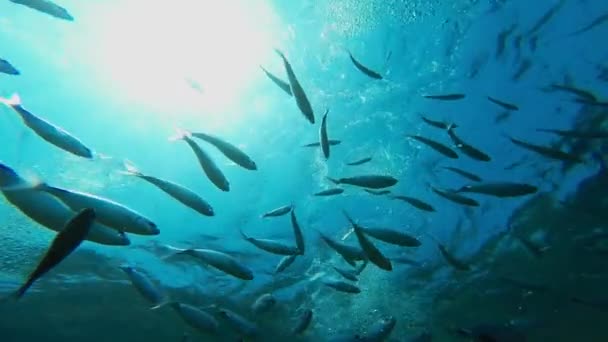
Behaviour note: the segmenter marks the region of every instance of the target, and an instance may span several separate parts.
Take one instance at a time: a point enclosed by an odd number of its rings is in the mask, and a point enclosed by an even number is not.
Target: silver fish
[[[208,134],[200,132],[192,132],[191,136],[200,139],[214,146],[223,154],[229,159],[238,165],[248,170],[257,170],[257,164],[245,153],[240,149],[234,145],[215,136]]]

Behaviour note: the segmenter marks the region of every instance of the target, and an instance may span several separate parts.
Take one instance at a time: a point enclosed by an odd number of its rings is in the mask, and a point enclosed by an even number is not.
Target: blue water
[[[598,1],[568,0],[534,35],[524,35],[520,47],[513,46],[557,1],[356,1],[296,2],[261,0],[230,0],[220,5],[191,0],[157,3],[139,0],[60,1],[76,19],[71,23],[8,1],[0,2],[0,56],[21,71],[19,76],[0,73],[0,97],[19,94],[25,108],[74,134],[97,154],[93,161],[76,157],[42,140],[7,106],[0,108],[0,161],[27,179],[100,195],[127,205],[155,221],[161,232],[158,236],[129,235],[130,246],[114,247],[86,242],[67,260],[37,283],[19,303],[0,303],[0,341],[133,341],[180,341],[184,332],[194,340],[234,340],[239,336],[223,324],[218,338],[196,332],[167,307],[152,312],[118,267],[127,264],[140,269],[175,299],[198,307],[227,306],[256,321],[266,334],[257,340],[288,340],[295,318],[306,307],[314,310],[313,322],[301,341],[325,341],[342,334],[364,333],[378,319],[391,315],[398,320],[391,338],[398,341],[429,331],[437,341],[461,340],[452,330],[484,323],[516,325],[531,341],[605,341],[608,335],[598,324],[607,318],[606,307],[576,306],[569,297],[605,298],[606,272],[601,253],[580,255],[568,242],[588,233],[606,233],[606,220],[558,205],[574,196],[605,209],[605,191],[584,192],[579,182],[598,173],[598,164],[589,155],[603,146],[596,140],[584,150],[585,163],[564,170],[564,163],[540,157],[509,142],[507,135],[536,144],[559,145],[559,137],[534,131],[538,128],[604,127],[606,107],[581,105],[565,92],[545,91],[553,83],[592,91],[600,101],[606,101],[606,22],[580,35],[570,34],[608,12],[608,4]],[[397,228],[421,239],[422,246],[408,250],[380,242],[374,242],[389,258],[408,256],[423,266],[395,264],[391,273],[370,265],[360,274],[358,295],[338,293],[320,284],[324,277],[337,276],[330,265],[347,265],[320,241],[317,230],[339,240],[350,231],[343,209],[362,225]],[[1,293],[9,294],[29,274],[55,233],[35,223],[6,201],[0,207]],[[244,170],[201,142],[231,183],[229,192],[221,192],[205,176],[186,143],[169,139],[178,128],[214,134],[244,150],[257,163],[258,171]],[[539,186],[537,195],[505,199],[471,195],[482,205],[468,209],[435,195],[429,187],[458,188],[468,182],[440,167],[455,166],[482,176],[485,180],[522,182]],[[282,275],[271,274],[281,257],[261,251],[241,239],[240,230],[251,236],[294,242],[289,216],[262,220],[263,212],[292,203],[305,236],[307,251]],[[427,214],[404,203],[344,185],[345,193],[334,197],[312,197],[314,193],[332,186],[326,178],[386,173],[400,180],[391,193],[416,197],[433,205],[437,212]],[[231,253],[253,270],[256,278],[246,283],[191,261],[166,259],[165,245],[187,248],[211,248]],[[124,160],[132,161],[142,172],[186,186],[207,200],[215,210],[215,217],[203,217],[142,180],[124,174]],[[264,75],[259,65],[288,80],[275,47],[285,52],[312,105],[317,123],[311,126],[301,114],[294,101]],[[472,160],[457,150],[443,131],[424,124],[419,115],[458,124],[457,135],[493,157],[489,163]],[[531,238],[551,246],[546,258],[536,260],[511,238],[501,239],[508,223],[516,221]],[[342,140],[326,161],[319,148],[301,147],[319,140],[319,122],[327,108],[329,138]],[[556,286],[552,293],[529,293],[495,281],[505,272],[519,279]],[[453,270],[445,262],[430,235],[444,244],[460,259],[470,260],[475,269],[467,274]],[[272,291],[280,305],[265,317],[255,317],[247,310],[258,295]],[[405,136],[418,134],[453,147],[461,156],[454,161]],[[346,50],[385,79],[373,80],[354,68]],[[485,99],[488,95],[516,105],[521,109],[501,118],[505,110]],[[501,58],[496,58],[497,35],[514,25]],[[426,100],[422,95],[465,93],[463,101]],[[518,81],[512,77],[526,59],[532,66]],[[358,167],[344,164],[369,155],[373,161]],[[530,50],[531,38],[537,37],[537,49]],[[346,241],[356,246],[358,240],[351,234]],[[522,165],[511,169],[506,166],[521,161]]]

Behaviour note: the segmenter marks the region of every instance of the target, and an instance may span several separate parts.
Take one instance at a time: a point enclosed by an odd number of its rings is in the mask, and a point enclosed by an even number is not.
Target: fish
[[[293,208],[292,204],[288,205],[285,205],[272,210],[262,214],[262,218],[275,217],[277,217],[285,215],[291,212]]]
[[[443,167],[441,168],[447,170],[451,171],[472,181],[478,182],[482,181],[481,177],[478,176],[470,172],[465,171],[461,169],[453,167]]]
[[[608,13],[601,15],[595,19],[589,24],[576,31],[575,31],[570,34],[572,36],[581,34],[591,30],[596,27],[606,22],[608,22]]]
[[[41,138],[55,146],[74,155],[91,160],[94,156],[93,151],[89,148],[80,140],[62,128],[48,121],[37,116],[26,109],[22,106],[22,102],[18,94],[13,94],[9,99],[0,97],[0,102],[14,110],[21,118],[24,123]]]
[[[45,254],[34,270],[29,276],[27,280],[13,295],[15,299],[20,299],[37,280],[58,265],[76,249],[80,246],[90,230],[92,225],[96,218],[95,209],[87,208],[80,211],[67,222],[64,229],[59,232],[52,241]]]
[[[257,164],[245,153],[240,149],[234,145],[218,137],[208,134],[200,132],[191,132],[191,136],[198,139],[202,140],[212,145],[218,149],[225,156],[236,164],[248,170],[257,170]]]
[[[293,264],[297,257],[297,255],[287,255],[289,256],[284,256],[277,265],[274,272],[276,274],[283,272],[284,270]]]
[[[578,163],[583,163],[583,160],[577,155],[572,154],[561,150],[543,146],[530,143],[511,137],[507,136],[507,138],[517,145],[523,148],[541,155],[548,158],[563,161]]]
[[[229,323],[230,327],[240,334],[249,337],[254,337],[260,334],[259,328],[255,323],[232,311],[224,308],[219,309],[219,315]]]
[[[297,218],[295,214],[295,208],[291,211],[290,215],[292,228],[293,229],[296,246],[298,250],[300,255],[304,255],[305,251],[305,242],[301,228],[297,220]]]
[[[515,23],[508,28],[500,32],[497,37],[496,47],[495,58],[498,59],[502,56],[505,50],[506,44],[506,42],[509,36],[513,33],[517,26]]]
[[[332,189],[327,189],[313,194],[313,196],[322,196],[320,197],[326,196],[330,196],[342,194],[344,191],[344,189],[338,188],[330,188]]]
[[[538,32],[541,28],[549,22],[557,13],[566,2],[566,0],[561,0],[549,9],[545,13],[533,26],[525,35],[527,36],[531,36]]]
[[[8,61],[4,59],[0,58],[0,73],[3,73],[9,75],[16,76],[21,74],[19,70],[15,67]]]
[[[204,311],[190,305],[177,302],[173,302],[171,305],[181,318],[189,325],[202,333],[214,335],[218,333],[219,329],[219,322],[210,314]]]
[[[391,244],[404,247],[419,247],[421,244],[420,240],[408,234],[401,232],[397,230],[386,228],[373,228],[361,227],[361,229],[365,234],[370,236],[381,241]]]
[[[328,143],[331,146],[335,146],[341,144],[341,141],[339,140],[334,140],[330,139],[329,138]],[[309,143],[301,146],[304,147],[318,147],[320,146],[320,142],[315,142],[313,143]]]
[[[49,0],[9,0],[10,2],[21,5],[49,15],[62,20],[73,22],[75,19],[69,12],[68,10],[61,6],[60,6]]]
[[[452,101],[464,99],[467,96],[464,94],[459,94],[455,93],[456,94],[431,95],[423,95],[424,98],[437,100],[448,101]]]
[[[337,179],[327,177],[328,180],[337,185],[346,184],[366,188],[377,189],[381,189],[393,186],[398,183],[397,179],[391,176],[385,175],[363,175],[361,176],[349,177]]]
[[[392,192],[389,190],[377,190],[367,189],[363,189],[364,191],[373,195],[379,196],[386,195],[390,194]]]
[[[251,307],[252,312],[257,315],[265,313],[271,310],[277,303],[277,299],[270,293],[265,293],[267,294],[263,294],[255,300]]]
[[[327,130],[327,116],[329,112],[328,108],[324,114],[322,118],[321,127],[320,125],[319,133],[320,145],[324,156],[326,160],[329,159],[330,153],[330,148]]]
[[[345,212],[343,212],[345,216],[353,228],[358,241],[368,260],[373,263],[381,269],[388,271],[392,271],[392,265],[389,259],[385,257],[379,249],[367,238],[366,233],[367,229],[355,223],[353,219]]]
[[[341,280],[335,279],[324,279],[323,284],[329,287],[338,291],[346,293],[357,294],[361,292],[360,288],[355,285]]]
[[[518,111],[519,109],[520,108],[516,105],[502,101],[498,99],[489,96],[485,97],[491,102],[503,108],[504,109],[512,111]]]
[[[28,182],[17,174],[15,170],[4,164],[0,163],[0,190],[7,187],[12,188],[16,186],[21,191],[1,191],[7,201],[29,218],[40,225],[56,232],[63,230],[67,221],[76,213],[58,199],[50,194],[25,187],[21,186]],[[120,232],[104,225],[95,221],[86,237],[86,240],[105,245],[112,246],[125,246],[130,245],[130,241],[124,232]]]
[[[335,240],[319,232],[321,238],[327,245],[341,256],[342,256],[344,260],[350,264],[350,265],[355,266],[355,261],[365,260],[367,258],[364,252],[361,248],[354,246],[345,244],[341,242]]]
[[[293,335],[294,334],[297,335],[301,334],[308,329],[312,321],[313,315],[313,311],[310,309],[305,309],[302,314],[298,317],[297,322],[291,331]]]
[[[300,255],[301,251],[295,246],[290,246],[276,240],[266,239],[259,239],[250,237],[244,234],[243,230],[240,230],[241,237],[256,247],[267,252],[278,255]]]
[[[429,204],[423,201],[409,196],[398,195],[394,195],[390,197],[393,199],[398,200],[399,200],[407,203],[418,209],[429,212],[435,212],[436,210]]]
[[[349,162],[344,163],[349,166],[356,166],[364,164],[370,162],[372,159],[372,157],[365,157],[363,158],[355,161]]]
[[[593,103],[598,101],[598,99],[591,91],[583,89],[578,88],[573,86],[556,84],[551,84],[549,87],[550,90],[566,92],[574,95],[579,98],[587,101]]]
[[[532,60],[528,59],[530,58],[525,58],[519,65],[519,66],[515,73],[513,74],[512,79],[514,81],[519,81],[530,69],[533,65]]]
[[[480,203],[475,200],[461,195],[453,191],[447,190],[431,187],[431,190],[437,194],[453,202],[467,206],[478,207]]]
[[[43,192],[49,193],[57,198],[70,208],[75,211],[81,210],[85,208],[91,208],[95,209],[97,222],[120,231],[141,235],[159,235],[160,231],[155,223],[136,211],[126,206],[112,200],[91,194],[52,186],[42,182],[33,185],[32,189]]]
[[[124,165],[126,170],[124,173],[131,176],[137,177],[144,180],[153,185],[178,201],[188,207],[205,216],[215,216],[214,210],[208,202],[191,190],[183,186],[176,183],[152,176],[146,175],[139,171],[136,166],[132,163],[125,161]]]
[[[205,264],[215,268],[224,273],[242,280],[253,280],[254,276],[253,271],[248,267],[243,264],[230,254],[210,249],[196,249],[192,248],[184,249],[178,248],[171,246],[167,246],[170,250],[175,251],[177,255],[187,255],[201,261]]]
[[[407,135],[405,136],[416,140],[432,148],[432,149],[449,158],[456,159],[458,158],[458,154],[448,147],[440,143],[430,139],[421,136],[413,135]]]
[[[536,193],[538,191],[538,187],[529,184],[510,182],[489,182],[485,183],[469,185],[466,185],[455,191],[458,193],[465,192],[488,195],[503,198],[524,196]]]
[[[349,55],[351,61],[357,69],[367,76],[371,78],[380,80],[383,79],[382,75],[368,68],[355,59],[350,51],[347,51]]]
[[[358,279],[356,271],[352,270],[349,270],[335,266],[332,266],[333,269],[339,274],[346,279],[357,283]]]
[[[288,76],[291,91],[298,107],[303,115],[311,124],[315,123],[314,113],[310,103],[306,95],[293,70],[291,65],[281,50],[275,49],[275,51],[280,57],[283,61],[284,67]]]
[[[453,143],[466,155],[473,159],[480,161],[487,162],[491,161],[491,157],[489,155],[482,151],[465,142],[455,134],[453,128],[449,127],[447,131]]]
[[[443,244],[429,234],[426,234],[434,240],[437,245],[438,249],[445,260],[450,266],[457,270],[462,271],[470,271],[472,267],[468,264],[452,255]]]
[[[192,133],[184,130],[178,129],[177,135],[169,139],[170,141],[181,140],[185,141],[194,153],[201,167],[209,180],[219,189],[225,192],[230,192],[230,183],[219,168],[208,154],[208,153],[192,140]]]
[[[290,96],[293,96],[290,85],[289,83],[283,80],[271,73],[266,69],[264,67],[260,66],[261,69],[271,81],[281,88],[282,90]]]
[[[551,133],[563,137],[585,139],[608,139],[608,131],[594,130],[590,131],[586,130],[570,130],[548,129],[544,129],[540,128],[535,130],[539,132]]]
[[[442,129],[448,129],[449,126],[450,128],[450,124],[453,127],[459,127],[455,124],[452,124],[441,121],[434,120],[430,119],[429,118],[422,115],[420,115],[421,119],[426,123],[431,126]]]
[[[132,284],[140,295],[153,305],[151,309],[161,308],[160,307],[167,302],[167,298],[158,287],[147,275],[131,266],[120,266],[119,268],[126,273],[130,280]]]

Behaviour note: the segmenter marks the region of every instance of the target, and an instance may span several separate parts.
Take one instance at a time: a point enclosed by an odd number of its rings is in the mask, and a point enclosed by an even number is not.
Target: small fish
[[[372,159],[372,157],[364,157],[364,158],[351,162],[346,162],[346,165],[351,166],[356,166],[364,164],[370,162]]]
[[[453,191],[435,188],[436,187],[431,187],[432,191],[441,196],[453,202],[464,205],[469,206],[478,207],[480,203],[475,200],[461,195]]]
[[[572,94],[581,99],[587,100],[589,102],[593,103],[598,101],[598,99],[591,91],[583,89],[578,88],[573,86],[556,84],[552,84],[549,86],[549,90],[566,92]]]
[[[288,205],[282,206],[280,207],[272,210],[263,214],[262,217],[264,218],[273,217],[277,217],[285,215],[291,212],[293,208],[293,205]]]
[[[482,181],[481,177],[478,176],[470,172],[465,171],[461,169],[453,167],[443,167],[441,168],[447,170],[451,171],[472,181],[478,182]]]
[[[390,260],[384,256],[380,250],[367,238],[366,233],[366,229],[354,222],[346,212],[343,212],[345,216],[350,223],[353,228],[359,244],[367,257],[367,259],[373,263],[380,268],[387,271],[392,271],[392,266]]]
[[[24,6],[35,10],[52,16],[56,18],[64,20],[73,22],[74,18],[66,9],[60,6],[49,0],[8,0],[16,4],[19,4]]]
[[[367,259],[366,258],[364,251],[360,248],[356,246],[348,245],[341,242],[335,240],[319,232],[321,238],[329,247],[342,256],[344,260],[348,262],[350,265],[355,266],[355,261],[363,260]]]
[[[226,192],[230,191],[230,183],[219,168],[208,154],[197,144],[192,139],[192,133],[184,130],[178,130],[177,135],[169,140],[181,140],[185,141],[194,153],[201,167],[209,180],[219,189]]]
[[[332,189],[323,190],[312,195],[321,197],[326,196],[332,196],[342,194],[344,191],[344,189],[338,188],[330,188]]]
[[[508,38],[514,31],[517,26],[517,25],[513,24],[508,28],[500,32],[497,37],[496,47],[495,58],[498,59],[502,56],[505,50],[506,44],[506,42]]]
[[[379,196],[386,195],[390,194],[392,192],[389,190],[377,190],[367,189],[363,189],[364,191],[373,195]]]
[[[488,195],[503,198],[524,196],[536,193],[538,191],[538,187],[527,184],[510,182],[489,182],[480,184],[466,185],[455,191],[458,193],[465,192]]]
[[[482,151],[465,142],[455,134],[453,128],[449,127],[447,131],[453,143],[466,155],[473,159],[480,161],[487,162],[491,161],[491,157]]]
[[[201,261],[205,264],[215,268],[222,272],[242,280],[254,280],[253,270],[244,265],[234,257],[229,254],[215,250],[209,249],[182,249],[170,246],[166,246],[171,250],[176,251],[178,255],[187,255]]]
[[[355,59],[350,51],[348,51],[350,59],[357,69],[363,73],[364,74],[371,78],[378,79],[383,79],[383,77],[378,73],[368,68]]]
[[[442,121],[438,121],[430,119],[429,118],[422,115],[420,115],[421,119],[426,123],[431,126],[442,129],[447,129],[451,126],[455,128],[455,127],[459,127],[455,124],[450,124]]]
[[[304,255],[305,251],[305,242],[301,228],[297,220],[297,218],[295,214],[295,208],[292,210],[290,214],[291,218],[291,222],[297,249],[298,249],[300,255]]]
[[[205,216],[214,216],[215,214],[211,205],[190,189],[175,183],[152,176],[146,175],[139,171],[134,164],[127,161],[125,161],[126,174],[143,179],[169,195],[181,203]]]
[[[21,118],[26,125],[39,136],[46,141],[61,149],[80,157],[92,159],[95,154],[78,139],[62,128],[51,123],[37,116],[25,109],[22,105],[19,95],[15,94],[8,99],[0,97],[0,102],[13,109]]]
[[[200,139],[214,146],[223,154],[229,159],[238,165],[248,170],[257,170],[257,165],[250,157],[237,147],[230,143],[219,138],[205,133],[199,132],[195,132],[191,133],[192,137]]]
[[[519,67],[513,75],[512,78],[513,81],[519,81],[530,69],[533,65],[532,61],[530,59],[526,58],[520,63]]]
[[[506,110],[501,113],[497,114],[494,120],[495,123],[500,123],[510,118],[511,116],[511,111]]]
[[[569,34],[572,36],[581,34],[591,30],[596,27],[606,22],[608,22],[608,13],[600,16],[595,19],[589,24],[578,30]]]
[[[241,230],[240,233],[243,238],[244,239],[256,247],[260,249],[273,254],[282,255],[300,255],[301,251],[297,247],[288,245],[278,241],[269,239],[260,239],[249,237]]]
[[[555,134],[559,136],[572,138],[587,139],[608,139],[608,131],[595,130],[591,131],[581,130],[569,130],[547,129],[536,129],[537,132],[543,132]]]
[[[517,139],[507,136],[514,144],[519,146],[523,148],[541,155],[551,159],[579,163],[583,163],[583,160],[579,156],[556,149],[530,143]]]
[[[418,239],[408,234],[401,232],[397,230],[385,228],[365,228],[361,227],[361,229],[365,234],[370,236],[381,241],[391,244],[404,247],[418,247],[422,244]]]
[[[298,317],[297,322],[292,330],[292,334],[298,335],[301,334],[308,329],[312,321],[313,315],[313,311],[310,309],[305,309],[303,313]]]
[[[495,98],[488,96],[487,95],[487,99],[491,102],[507,110],[514,111],[518,111],[519,109],[519,107],[513,104],[505,102]]]
[[[323,284],[338,291],[346,293],[357,294],[361,292],[360,288],[355,285],[341,280],[335,279],[324,279]]]
[[[326,160],[329,158],[330,154],[330,148],[327,130],[327,116],[329,112],[328,108],[324,114],[322,118],[321,127],[320,125],[319,133],[320,145],[324,156]]]
[[[381,189],[393,186],[398,183],[398,180],[391,176],[383,175],[364,175],[360,176],[335,179],[327,177],[328,180],[337,185],[346,184],[366,188],[377,189]]]
[[[219,309],[219,315],[226,320],[233,329],[240,334],[246,337],[254,337],[260,334],[259,329],[255,323],[234,312],[227,309]]]
[[[608,312],[608,299],[602,299],[604,298],[596,299],[585,299],[578,297],[572,297],[571,300],[572,302],[596,309],[603,312]]]
[[[67,222],[64,229],[56,235],[42,259],[38,264],[35,269],[28,277],[27,281],[15,292],[14,297],[18,299],[24,296],[28,289],[41,277],[60,263],[76,249],[80,245],[87,235],[90,230],[93,223],[96,218],[96,214],[93,209],[87,208],[79,212]]]
[[[266,313],[272,309],[277,303],[276,299],[271,293],[266,293],[257,298],[251,307],[252,312],[257,315]]]
[[[339,140],[334,140],[330,139],[329,138],[328,143],[331,146],[335,146],[341,144],[341,141]],[[320,146],[320,142],[313,142],[315,143],[311,143],[303,145],[301,146],[303,147],[318,147]]]
[[[359,281],[358,280],[358,275],[355,270],[350,270],[342,268],[336,266],[332,266],[333,269],[339,274],[346,279],[355,282]]]
[[[166,301],[166,297],[154,282],[145,274],[132,267],[128,266],[121,266],[120,269],[124,271],[139,294],[143,297],[153,305],[151,309],[160,308]]]
[[[449,158],[456,159],[458,158],[458,154],[448,147],[440,143],[430,139],[421,136],[413,135],[409,135],[405,136],[416,140],[432,148],[432,149]]]
[[[545,25],[552,19],[566,2],[566,0],[561,0],[557,3],[546,12],[545,13],[533,26],[527,33],[526,31],[526,36],[531,36],[538,32]]]
[[[2,73],[15,76],[20,75],[20,71],[13,66],[10,62],[4,59],[0,58],[0,73]]]
[[[424,98],[430,99],[448,101],[452,101],[464,99],[467,96],[464,94],[445,94],[443,95],[423,95]]]
[[[439,250],[443,257],[450,266],[457,270],[462,271],[470,271],[471,269],[470,265],[455,257],[447,250],[447,248],[436,239],[430,235],[429,235],[436,243]]]
[[[314,113],[312,109],[311,105],[307,97],[294,72],[291,65],[283,53],[279,50],[275,48],[275,52],[280,56],[283,61],[286,72],[287,73],[291,91],[298,107],[303,115],[311,124],[315,123]]]
[[[187,304],[174,302],[170,304],[173,308],[184,321],[185,322],[192,327],[203,333],[214,335],[218,332],[219,328],[219,322],[210,314],[204,311]]]
[[[200,83],[195,80],[191,78],[185,78],[185,82],[187,83],[190,88],[196,91],[201,94],[204,94],[204,90]]]
[[[290,85],[288,82],[284,81],[278,77],[271,73],[266,69],[264,67],[260,66],[261,69],[271,81],[281,88],[282,90],[290,96],[293,96]]]
[[[274,273],[277,274],[282,272],[286,269],[293,264],[297,257],[297,255],[287,255],[289,256],[284,256],[277,265]]]
[[[405,202],[421,210],[429,212],[435,212],[436,210],[429,204],[425,202],[415,198],[408,196],[398,195],[394,195],[390,198]]]

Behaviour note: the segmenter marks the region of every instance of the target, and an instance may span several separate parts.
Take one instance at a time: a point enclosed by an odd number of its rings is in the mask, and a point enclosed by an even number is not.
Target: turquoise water
[[[152,3],[144,0],[60,1],[76,20],[62,20],[9,1],[0,2],[0,57],[18,69],[21,75],[0,74],[0,96],[7,98],[17,92],[25,109],[69,131],[95,152],[93,160],[77,157],[39,138],[7,105],[0,108],[0,161],[26,179],[103,196],[133,208],[158,224],[159,236],[128,235],[130,246],[108,246],[86,241],[64,262],[36,283],[22,300],[0,303],[0,341],[133,341],[181,341],[183,337],[203,341],[235,341],[241,336],[221,317],[218,307],[231,309],[258,324],[260,341],[322,341],[370,333],[375,322],[391,315],[397,322],[389,340],[404,341],[427,332],[437,341],[467,340],[454,331],[491,324],[518,331],[532,341],[605,341],[608,336],[600,324],[607,319],[605,177],[595,155],[607,152],[602,139],[570,139],[535,131],[540,128],[586,131],[605,129],[608,49],[602,42],[608,26],[604,21],[584,33],[572,34],[608,12],[608,6],[600,1],[366,1],[340,0],[323,2],[252,0],[229,0],[221,4],[189,0]],[[413,235],[423,243],[420,247],[403,248],[372,239],[375,246],[393,262],[390,273],[370,264],[358,276],[359,295],[337,292],[322,283],[338,276],[331,266],[349,266],[320,240],[319,233],[358,246],[342,210],[365,227],[390,227]],[[32,270],[56,233],[35,223],[5,199],[0,206],[0,291],[4,297],[14,291]],[[179,129],[212,134],[239,147],[255,161],[258,170],[248,170],[233,163],[210,145],[198,140],[230,182],[230,192],[220,191],[204,174],[188,144],[170,139]],[[168,306],[153,311],[119,267],[129,264],[149,276],[171,299],[203,309],[219,319],[219,332],[213,336],[196,331]],[[521,182],[539,187],[537,193],[510,199],[466,194],[480,203],[480,207],[464,207],[435,194],[430,186],[453,190],[471,182],[441,167],[458,167],[490,181]],[[240,233],[294,244],[290,217],[260,218],[263,213],[284,205],[293,205],[306,242],[306,252],[281,274],[273,274],[281,256],[264,252],[243,240]],[[368,174],[389,175],[399,180],[390,193],[414,197],[432,205],[436,212],[425,212],[385,195],[376,196],[348,184],[343,194],[317,198],[313,193],[335,186],[326,179]],[[209,248],[231,254],[253,271],[254,280],[242,281],[188,258],[171,258],[167,245],[182,248]],[[145,174],[184,185],[212,205],[215,216],[203,216],[142,180],[125,174],[124,162],[128,160]],[[312,106],[316,124],[308,123],[293,100],[262,73],[260,65],[287,82],[285,69],[274,48],[284,51]],[[456,135],[491,156],[491,162],[479,162],[463,154],[444,131],[423,123],[421,116],[457,124]],[[586,162],[574,165],[542,157],[512,143],[507,136],[576,153]],[[326,108],[329,139],[340,139],[327,161],[319,148],[301,147],[319,140],[320,121]],[[405,135],[420,135],[444,144],[459,154],[454,161]],[[253,314],[251,304],[263,293],[273,293],[278,304],[266,314]],[[471,265],[471,271],[457,271],[446,262],[433,239],[439,240],[453,255]],[[314,310],[312,323],[305,333],[295,338],[290,331],[305,308]],[[506,229],[509,225],[543,249],[542,257],[535,256]],[[591,91],[596,97],[595,103],[576,102],[583,97],[550,86],[559,85]],[[346,51],[384,79],[371,79],[355,68]],[[465,94],[466,98],[454,101],[429,100],[422,95]],[[486,96],[517,105],[518,111],[506,111]],[[497,54],[498,36],[509,29],[503,54]],[[372,160],[358,167],[344,164],[366,157]],[[519,69],[527,63],[531,66],[516,78]]]

